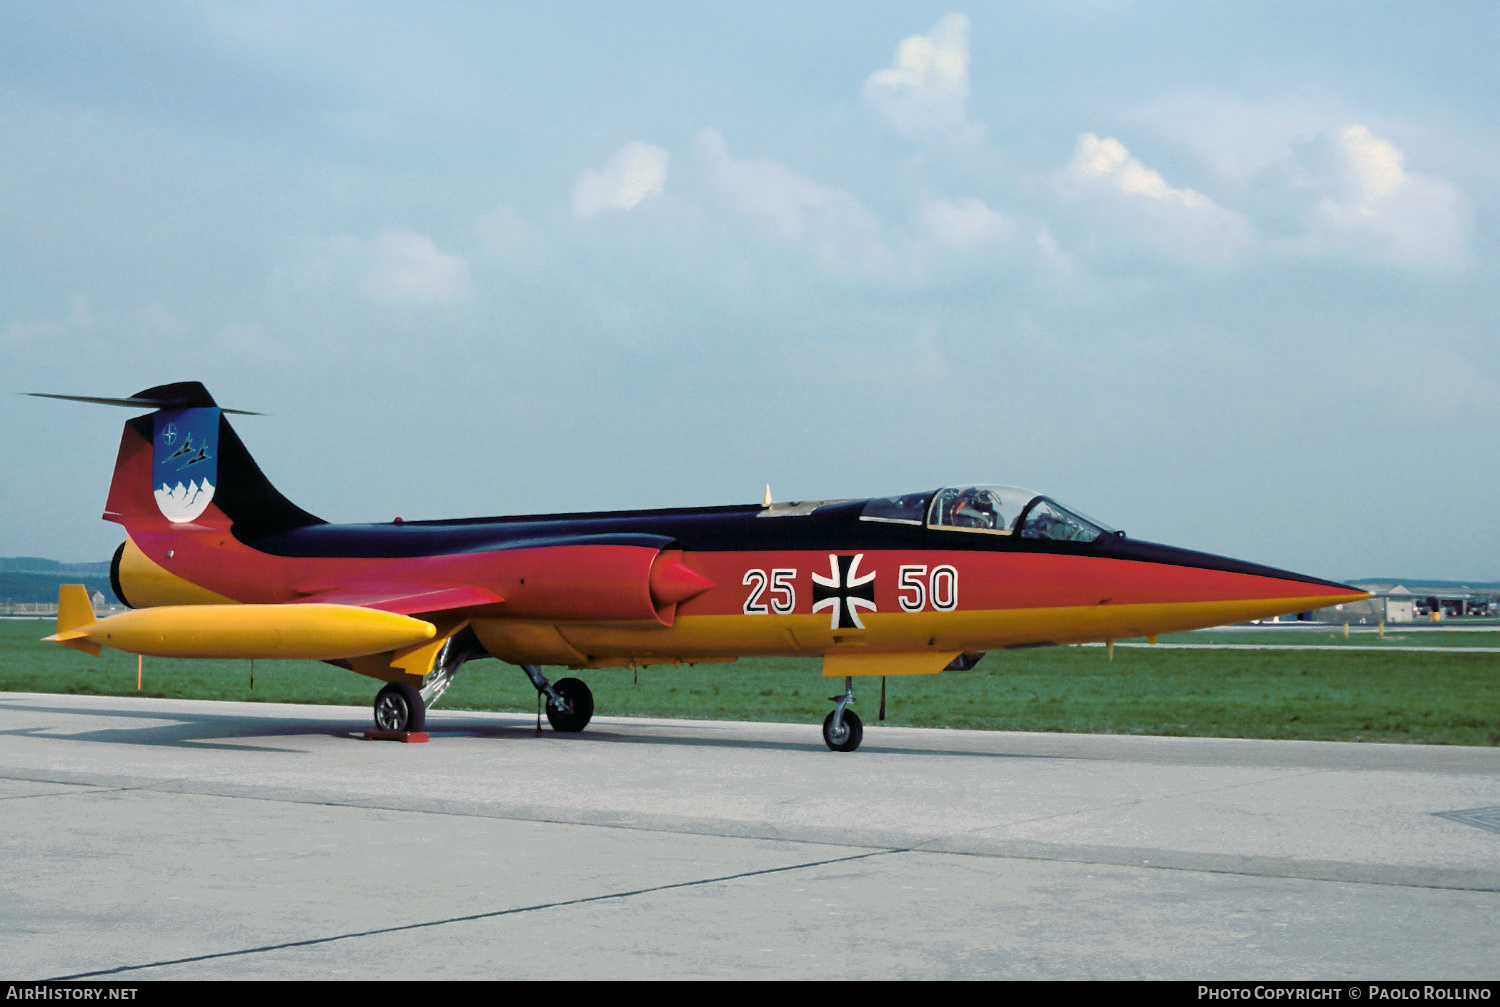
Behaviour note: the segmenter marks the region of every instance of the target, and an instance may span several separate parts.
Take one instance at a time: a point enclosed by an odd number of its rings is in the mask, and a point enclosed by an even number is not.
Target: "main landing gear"
[[[420,732],[425,730],[425,713],[446,691],[454,675],[465,661],[488,655],[471,632],[465,631],[454,636],[440,653],[422,689],[403,681],[389,683],[378,692],[374,705],[374,719],[377,730],[384,732]],[[561,733],[579,733],[588,725],[594,713],[594,698],[588,686],[577,678],[565,678],[553,683],[548,681],[538,665],[521,665],[545,704],[546,716],[553,729]]]
[[[374,705],[374,719],[377,730],[387,732],[419,732],[424,730],[426,709],[420,693],[416,688],[405,682],[392,682],[383,687],[377,695]]]
[[[428,708],[436,703],[451,685],[453,677],[467,660],[488,656],[472,630],[466,629],[450,637],[439,653],[420,691],[408,682],[390,682],[378,692],[374,705],[374,718],[377,730],[385,732],[420,732],[425,730],[425,715]]]
[[[553,683],[549,682],[538,665],[521,665],[522,669],[545,701],[547,719],[554,730],[563,733],[579,733],[589,724],[594,711],[594,701],[591,691],[585,683],[575,678],[565,678]]]
[[[835,709],[827,715],[823,724],[823,734],[826,745],[833,751],[852,752],[858,748],[862,740],[863,731],[861,719],[848,706],[854,702],[855,698],[852,686],[852,677],[846,677],[844,695],[829,697],[836,702]]]

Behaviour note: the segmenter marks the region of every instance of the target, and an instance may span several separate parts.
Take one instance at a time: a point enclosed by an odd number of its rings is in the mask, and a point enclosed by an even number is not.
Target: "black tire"
[[[417,689],[406,682],[392,682],[381,689],[374,702],[374,717],[377,730],[403,732],[419,732],[425,729],[425,705]]]
[[[564,678],[553,684],[553,689],[568,702],[572,709],[565,711],[556,707],[549,696],[546,703],[546,716],[553,729],[561,733],[579,733],[589,724],[594,711],[594,700],[591,691],[585,683],[575,678]]]
[[[834,713],[830,712],[825,719],[823,726],[823,735],[826,744],[832,751],[851,752],[857,749],[862,741],[863,729],[861,720],[854,711],[846,709],[843,715],[843,731],[837,737],[833,730]]]

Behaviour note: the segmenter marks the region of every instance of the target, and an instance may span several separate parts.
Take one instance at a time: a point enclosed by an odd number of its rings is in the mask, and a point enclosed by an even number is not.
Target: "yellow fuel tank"
[[[75,615],[66,626],[60,606],[57,633],[45,639],[88,651],[100,646],[143,655],[171,657],[334,660],[397,650],[432,639],[436,631],[433,624],[407,616],[351,606],[324,604],[296,604],[288,605],[206,605],[166,606],[127,612],[93,622],[91,609],[82,619]]]

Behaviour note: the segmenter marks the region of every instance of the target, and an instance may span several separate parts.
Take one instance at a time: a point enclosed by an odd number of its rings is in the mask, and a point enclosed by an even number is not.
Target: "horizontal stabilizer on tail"
[[[219,407],[200,382],[182,382],[151,388],[124,398],[72,395],[53,393],[22,393],[30,396],[130,408],[157,409],[171,409],[215,407],[226,413],[240,415],[266,415],[258,412]]]
[[[212,525],[217,514],[228,519],[238,537],[252,538],[325,522],[290,502],[267,480],[223,414],[264,415],[253,411],[221,408],[201,382],[180,382],[151,387],[127,397],[82,396],[51,393],[24,393],[37,397],[154,410],[126,421],[104,517],[125,525],[166,523],[183,526],[197,522]]]

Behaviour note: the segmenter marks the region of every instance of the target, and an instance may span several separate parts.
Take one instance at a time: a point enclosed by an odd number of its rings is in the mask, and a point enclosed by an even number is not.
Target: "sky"
[[[1135,536],[1328,577],[1500,579],[1500,276],[1499,4],[1053,0],[1044,3],[468,4],[0,4],[0,555],[107,559],[123,534],[100,519],[124,410],[22,397],[24,391],[120,397],[166,381],[202,380],[222,405],[267,413],[233,422],[266,474],[293,501],[327,520],[360,521],[751,502],[870,496],[984,481],[1032,487]]]

